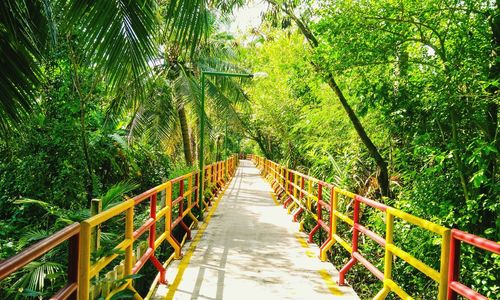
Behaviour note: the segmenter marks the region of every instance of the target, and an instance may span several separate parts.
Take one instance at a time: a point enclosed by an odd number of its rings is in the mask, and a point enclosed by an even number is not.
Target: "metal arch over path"
[[[146,299],[331,299],[358,299],[353,290],[345,285],[345,275],[353,265],[358,263],[365,267],[384,285],[374,299],[383,299],[391,292],[403,299],[414,299],[398,285],[398,278],[393,278],[393,261],[397,258],[437,283],[436,295],[438,299],[457,299],[458,294],[468,299],[488,299],[460,282],[460,244],[465,243],[490,252],[496,255],[500,254],[500,244],[456,229],[449,229],[337,187],[258,156],[250,156],[256,167],[244,159],[238,169],[239,161],[235,155],[226,160],[205,166],[202,181],[198,170],[166,182],[78,224],[71,225],[35,244],[15,256],[0,263],[0,281],[68,240],[68,282],[50,299],[110,299],[122,290],[133,291],[135,299],[144,299],[134,290],[135,276],[149,260],[159,272]],[[440,265],[436,268],[426,264],[397,245],[393,238],[400,234],[394,224],[403,221],[439,237],[440,243]],[[381,271],[358,251],[358,240],[361,234],[371,239],[382,248],[384,255]],[[112,249],[95,257],[100,231],[113,221],[113,228],[121,228],[122,240]],[[372,232],[370,224],[361,224],[360,208],[378,210],[385,218],[385,233]],[[336,242],[346,250],[351,259],[338,273],[327,259],[327,253]],[[315,225],[307,235],[302,232],[305,212],[313,216]],[[310,242],[319,230],[327,233],[327,240],[319,247]],[[196,216],[196,211],[208,212],[202,223]],[[344,211],[341,204],[346,201],[352,204],[352,210]],[[162,265],[158,257],[171,255]],[[345,230],[346,226],[353,236],[347,240]],[[294,217],[289,217],[281,207]]]

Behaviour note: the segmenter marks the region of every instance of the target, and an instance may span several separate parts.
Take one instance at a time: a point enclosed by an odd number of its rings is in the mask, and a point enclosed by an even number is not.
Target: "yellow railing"
[[[385,248],[383,289],[376,295],[374,299],[384,299],[392,291],[403,299],[412,299],[394,280],[392,276],[392,264],[395,256],[402,259],[409,264],[433,280],[438,283],[438,299],[447,299],[448,270],[449,258],[450,230],[444,227],[393,208],[389,207],[386,212],[386,241]],[[441,243],[440,260],[440,270],[438,271],[432,268],[410,254],[395,245],[393,240],[394,232],[394,216],[421,228],[439,235],[442,237]]]
[[[383,283],[383,288],[376,295],[374,299],[384,299],[391,291],[403,299],[412,299],[397,282],[397,278],[393,278],[393,261],[398,257],[437,283],[438,287],[437,298],[441,300],[447,299],[447,295],[455,294],[450,289],[448,275],[458,273],[457,267],[450,263],[450,238],[451,230],[439,225],[378,202],[368,199],[306,175],[256,155],[252,155],[251,159],[270,183],[279,199],[293,216],[293,221],[301,221],[301,230],[304,219],[300,220],[299,216],[305,211],[314,217],[316,225],[309,234],[309,243],[317,231],[321,228],[329,233],[327,238],[320,248],[320,260],[327,260],[327,253],[335,243],[339,244],[351,255],[351,260],[340,270],[339,283],[344,285],[344,276],[354,264],[361,263]],[[394,229],[395,217],[416,226],[426,231],[440,236],[439,270],[434,269],[395,244],[393,238],[395,234]],[[358,241],[359,233],[363,234],[379,244],[384,250],[383,272],[379,270],[358,251]],[[360,217],[360,203],[371,207],[385,214],[385,238],[370,230],[361,224]],[[342,238],[339,229],[339,220],[347,224],[352,232],[352,239],[351,243]],[[475,245],[496,253],[500,252],[492,241],[487,241],[488,247]],[[339,209],[340,197],[343,197],[344,210]],[[457,290],[466,290],[455,283]],[[469,299],[487,299],[478,297]],[[468,242],[475,239],[468,237]],[[476,236],[476,240],[484,240]],[[465,292],[461,294],[473,295]]]
[[[238,156],[234,155],[225,160],[206,166],[204,180],[200,180],[198,170],[170,180],[106,210],[82,222],[73,224],[37,243],[15,256],[0,263],[0,278],[6,278],[30,262],[43,255],[64,241],[69,240],[68,283],[52,299],[68,299],[93,300],[99,297],[107,299],[125,289],[135,291],[133,285],[134,274],[138,273],[145,263],[151,261],[159,273],[151,285],[152,289],[146,298],[151,297],[151,292],[157,283],[167,283],[165,278],[166,268],[173,259],[179,259],[182,255],[181,250],[185,241],[190,239],[191,229],[198,225],[198,220],[192,210],[198,208],[200,215],[211,205],[211,200],[218,195],[234,175],[239,162]],[[114,246],[106,251],[98,246],[101,232],[107,228],[117,234],[117,228],[122,228],[118,235],[119,239]],[[165,241],[173,248],[173,252],[163,265],[156,257],[155,252]],[[178,226],[182,227],[183,237],[180,242],[174,234],[174,229]],[[146,220],[138,220],[133,217],[138,212],[142,214],[148,213]],[[205,195],[199,200],[200,184],[204,184]],[[149,208],[137,209],[141,204],[149,201]],[[139,293],[135,292],[134,299],[142,299]],[[160,230],[157,237],[157,226],[164,226]],[[147,233],[145,242],[139,239]],[[190,221],[190,226],[186,225],[185,220]],[[142,224],[135,228],[135,223]]]
[[[88,300],[90,295],[94,297],[100,293],[96,292],[90,293],[91,281],[97,274],[107,267],[120,256],[123,255],[123,277],[125,281],[122,285],[114,289],[107,297],[108,298],[117,292],[127,288],[133,290],[131,275],[136,274],[149,259],[156,266],[160,274],[159,282],[165,283],[165,266],[159,263],[155,256],[155,250],[166,240],[174,250],[173,259],[181,258],[181,251],[182,243],[173,236],[173,229],[179,224],[187,234],[187,239],[190,239],[190,228],[183,222],[186,216],[191,219],[193,227],[197,226],[198,221],[192,211],[195,207],[199,207],[198,190],[199,172],[195,171],[168,181],[133,198],[125,201],[105,211],[86,220],[81,223],[80,244],[80,265],[79,288],[79,299]],[[108,221],[115,218],[120,218],[124,220],[123,229],[123,239],[116,245],[111,253],[99,259],[95,262],[91,261],[91,249],[90,242],[93,228],[104,225]],[[205,185],[210,196],[202,201],[206,209],[210,204],[210,200],[234,174],[238,160],[232,155],[229,159],[206,166]],[[150,201],[149,218],[138,228],[134,230],[134,210],[138,205],[147,200]],[[134,245],[145,232],[149,232],[148,240],[149,246],[145,253],[140,257],[134,257]],[[156,225],[163,220],[165,228],[160,235],[156,238]],[[159,195],[165,195],[158,212],[156,212]],[[141,298],[136,292],[136,298]],[[175,194],[179,195],[174,199]]]

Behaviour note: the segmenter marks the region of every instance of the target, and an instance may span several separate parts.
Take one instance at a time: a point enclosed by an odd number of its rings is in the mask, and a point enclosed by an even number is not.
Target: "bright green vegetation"
[[[207,119],[205,156],[208,163],[234,152],[253,152],[429,220],[495,240],[500,240],[498,152],[498,133],[500,21],[498,1],[448,1],[436,0],[414,1],[296,1],[269,0],[262,26],[235,37],[223,31],[223,21],[246,1],[151,1],[97,1],[89,5],[77,0],[5,0],[0,5],[0,259],[4,259],[71,222],[86,219],[91,198],[106,198],[113,203],[194,168],[198,154],[199,70],[243,72],[265,71],[270,76],[259,80],[207,78]],[[23,295],[47,295],[64,276],[63,260],[56,254],[48,255],[16,278],[0,283],[0,299],[8,288],[24,288]],[[464,282],[490,298],[500,296],[500,259],[464,246],[463,268]],[[438,261],[434,239],[400,223],[401,243],[414,255],[434,267]],[[432,299],[427,280],[415,275],[415,269],[396,264],[401,284],[417,298]],[[355,267],[348,278],[363,298],[372,298],[380,283],[361,267]],[[360,248],[379,268],[382,264],[379,246],[366,240]],[[381,216],[366,210],[362,219],[381,235],[384,227]],[[344,265],[348,255],[338,248],[330,256],[337,266]],[[37,282],[36,271],[49,275]],[[23,274],[26,281],[16,281]]]

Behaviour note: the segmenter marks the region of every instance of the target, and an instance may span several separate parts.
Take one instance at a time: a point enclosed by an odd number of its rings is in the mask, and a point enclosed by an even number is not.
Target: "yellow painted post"
[[[215,163],[211,165],[212,173],[212,177],[214,178],[212,178],[214,186],[217,182],[217,163]]]
[[[218,170],[220,170],[219,175],[219,180],[221,184],[221,186],[224,181],[224,175],[223,177],[224,171],[224,162],[219,162],[220,169]]]
[[[214,173],[215,171],[215,178],[214,176],[215,182],[213,183],[218,184],[219,182],[219,163],[215,163],[214,167],[215,167]]]
[[[160,202],[159,200],[160,210],[161,210],[165,207],[166,203],[166,195],[164,187],[163,186],[160,192]],[[166,178],[162,178],[162,183],[166,182]],[[165,225],[164,223],[163,230],[165,229]],[[164,219],[164,216],[163,217]]]
[[[276,180],[277,183],[281,182],[280,181],[280,174],[281,166],[279,164],[275,164],[275,168],[274,172],[275,172],[274,176]]]
[[[188,208],[189,210],[188,215],[192,220],[194,224],[193,223],[193,228],[197,228],[198,224],[198,220],[194,215],[192,212],[192,205],[193,187],[193,177],[195,176],[195,172],[193,172],[189,174],[188,179],[188,189],[190,192],[190,194],[188,196]]]
[[[133,261],[133,244],[134,218],[134,206],[130,206],[125,212],[126,216],[125,221],[125,238],[131,241],[125,250],[125,257],[124,276],[132,275],[132,270],[134,262]],[[129,279],[129,286],[132,286],[132,279]]]
[[[213,165],[213,176],[214,184],[217,184],[218,182],[218,165],[219,164],[215,163]]]
[[[90,224],[86,221],[81,222],[80,237],[80,260],[79,264],[80,270],[80,274],[78,282],[79,289],[78,290],[78,300],[89,300],[90,282],[90,260],[91,256],[90,251],[90,241],[91,229]]]
[[[212,185],[211,194],[213,191],[213,187],[217,182],[217,174],[216,163],[212,164],[211,163],[209,170],[210,168],[210,173],[211,175],[210,180],[210,184]]]
[[[171,234],[172,228],[171,230],[172,214],[172,186],[171,181],[167,182],[165,187],[166,199],[166,205],[165,224],[165,228],[166,238],[170,245],[173,247],[174,251],[174,258],[177,259],[181,258],[181,250],[179,246],[176,241],[173,240],[170,234]]]
[[[218,169],[217,173],[219,174],[217,174],[218,178],[217,182],[220,184],[222,180],[222,167],[220,162],[217,163],[218,166],[217,171]]]
[[[189,195],[187,196],[188,208],[186,209],[190,209],[192,204],[192,199],[193,189],[192,191],[193,185],[193,173],[191,173],[187,175],[188,183],[188,187]]]
[[[229,178],[229,172],[228,168],[229,166],[229,162],[230,161],[226,160],[224,161],[225,173],[226,178]]]
[[[286,168],[285,173],[285,201],[287,195],[290,196],[289,191],[289,187],[290,183],[289,178],[289,173],[290,173],[288,168]]]
[[[312,181],[309,177],[308,184],[308,188],[307,203],[307,208],[310,213],[311,211],[311,201],[312,193],[312,189],[313,183],[312,185]]]
[[[338,208],[338,194],[336,188],[331,189],[331,193],[333,193],[332,201],[331,205],[332,209],[332,217],[331,224],[332,236],[337,233],[338,216],[334,213],[337,212]]]
[[[448,271],[450,260],[449,262],[451,231],[450,229],[446,229],[442,236],[441,252],[440,259],[440,275],[439,282],[438,299],[442,300],[446,300],[447,296],[448,284]]]
[[[323,261],[327,261],[327,253],[333,245],[335,242],[335,238],[333,238],[337,233],[337,217],[335,213],[337,210],[338,204],[338,200],[336,188],[332,188],[331,191],[332,195],[331,196],[331,209],[330,230],[332,237],[332,239],[321,249],[320,250],[320,260]]]
[[[91,238],[91,252],[96,251],[99,247],[100,243],[101,229],[101,225],[99,224],[92,229]],[[102,212],[102,203],[101,199],[92,199],[91,202],[90,212],[91,216],[94,216]]]
[[[298,184],[298,176],[295,172],[294,176],[294,180],[293,193],[295,199],[297,199],[297,187],[296,187]]]
[[[393,256],[388,246],[393,244],[394,217],[389,208],[386,212],[386,241],[384,263],[384,282],[383,289],[373,298],[376,300],[384,299],[388,295],[391,290],[388,284],[388,281],[392,280],[392,264]]]
[[[294,199],[298,199],[297,198],[297,186],[296,188],[298,181],[298,175],[295,173],[293,173],[293,177],[294,177],[293,181],[294,185],[292,187],[293,191],[292,195],[293,194]],[[287,213],[290,214],[297,204],[295,201],[296,200],[292,200],[294,201],[288,206]]]
[[[283,177],[284,171],[284,167],[281,165],[279,165],[279,178],[280,176],[279,181],[280,185],[284,187],[284,181]]]
[[[205,174],[207,174],[207,177],[208,181],[207,185],[210,186],[212,185],[212,168],[210,167],[206,170],[208,171],[208,175],[206,171]],[[204,204],[204,200],[203,198],[203,202]]]

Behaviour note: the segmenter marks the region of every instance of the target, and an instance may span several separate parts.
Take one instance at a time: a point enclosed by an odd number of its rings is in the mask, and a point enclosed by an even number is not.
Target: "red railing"
[[[181,256],[180,250],[181,248],[181,243],[177,240],[173,234],[175,228],[180,225],[187,235],[187,240],[191,240],[191,230],[188,225],[184,221],[184,216],[189,215],[192,221],[197,223],[197,220],[192,213],[192,209],[195,207],[199,207],[198,194],[198,182],[199,172],[194,172],[187,175],[181,176],[172,180],[171,181],[172,186],[167,192],[167,205],[171,207],[172,211],[177,211],[177,216],[172,215],[166,220],[169,224],[170,239],[178,246],[173,248],[178,250],[177,257]],[[177,186],[177,198],[173,199],[173,193]],[[184,186],[188,186],[187,190]]]
[[[461,242],[464,242],[478,248],[484,249],[493,253],[500,254],[500,244],[494,242],[456,229],[451,229],[450,254],[450,259],[448,277],[448,300],[456,300],[458,294],[468,299],[477,300],[487,300],[488,298],[480,294],[459,282],[460,268],[460,250]]]
[[[384,249],[386,245],[385,239],[361,224],[360,223],[360,203],[364,204],[385,213],[388,207],[385,205],[367,198],[356,195],[354,199],[353,223],[352,248],[351,258],[349,261],[339,272],[339,285],[345,285],[345,274],[353,267],[356,262],[360,262],[376,277],[382,282],[384,279],[384,273],[381,271],[358,252],[359,233],[362,233],[370,238],[377,243]]]
[[[308,235],[308,241],[313,243],[313,238],[316,232],[321,228],[328,233],[328,237],[325,241],[320,248],[324,247],[333,238],[332,235],[333,233],[330,229],[330,223],[332,219],[332,213],[331,204],[333,203],[331,198],[327,202],[323,198],[323,191],[327,189],[329,190],[330,197],[334,197],[333,196],[333,185],[320,181],[318,181],[317,190],[316,215],[316,225],[312,229]],[[327,212],[328,220],[323,219],[325,210]]]

